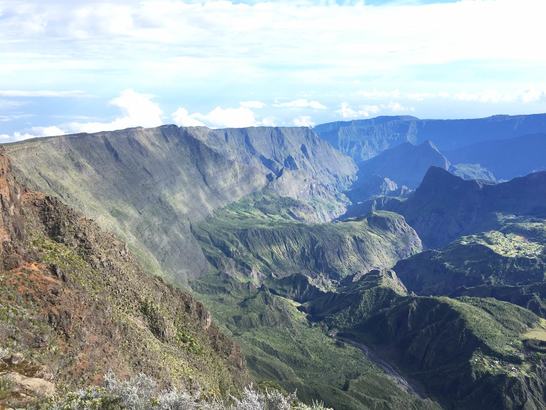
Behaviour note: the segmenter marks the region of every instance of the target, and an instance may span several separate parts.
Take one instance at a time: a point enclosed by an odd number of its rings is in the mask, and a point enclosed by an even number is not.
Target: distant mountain
[[[406,142],[386,150],[374,157],[359,164],[359,169],[357,175],[357,180],[353,185],[349,194],[350,199],[355,198],[362,185],[366,185],[373,178],[377,176],[387,178],[396,183],[397,186],[405,186],[414,190],[419,185],[428,169],[432,166],[436,166],[447,170],[451,166],[446,157],[442,155],[430,141],[426,141],[419,145],[416,145]]]
[[[487,141],[474,144],[469,146],[446,152],[451,161],[459,163],[472,163],[479,164],[493,172],[494,175],[501,179],[509,179],[518,176],[522,176],[532,172],[546,170],[546,133],[533,134],[505,140]]]
[[[317,134],[342,152],[350,156],[358,163],[373,157],[385,150],[406,142],[418,144],[430,139],[443,153],[484,141],[507,139],[529,134],[546,132],[546,114],[514,116],[499,115],[491,117],[476,119],[442,120],[423,120],[409,116],[380,117],[371,119],[329,123],[318,125],[314,128]]]
[[[499,226],[499,215],[521,215],[546,218],[546,172],[540,172],[517,178],[505,183],[494,184],[481,181],[468,181],[456,176],[441,168],[431,167],[418,188],[406,201],[390,202],[386,204],[385,208],[398,212],[405,216],[406,220],[417,232],[427,247],[441,247],[463,235],[494,229]]]
[[[377,201],[379,196],[394,197],[404,197],[420,185],[425,175],[431,166],[439,167],[467,180],[476,179],[484,181],[495,182],[495,177],[491,172],[477,164],[460,164],[452,165],[448,159],[428,140],[419,145],[414,145],[410,143],[403,143],[392,148],[386,150],[371,159],[360,162],[356,180],[346,194],[352,202],[344,216],[363,215],[370,210],[374,210],[374,205],[369,201]]]

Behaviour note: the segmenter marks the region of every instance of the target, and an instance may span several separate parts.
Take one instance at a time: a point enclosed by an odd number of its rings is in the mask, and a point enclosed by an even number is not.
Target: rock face
[[[23,188],[13,179],[8,159],[0,154],[0,230],[2,237],[0,281],[0,342],[1,348],[0,375],[5,374],[1,387],[8,386],[8,390],[2,394],[0,405],[21,405],[32,399],[51,394],[53,382],[62,387],[79,387],[101,382],[103,376],[110,369],[123,377],[143,372],[151,375],[164,385],[176,384],[187,389],[195,382],[211,394],[226,394],[237,389],[246,379],[243,360],[237,345],[220,332],[203,306],[188,294],[166,284],[162,280],[143,271],[125,245],[110,234],[102,232],[97,225],[66,206],[55,198]]]
[[[507,139],[529,134],[546,132],[546,113],[536,115],[508,116],[502,115],[478,119],[444,120],[423,120],[409,116],[380,117],[366,120],[360,120],[345,122],[337,122],[319,125],[314,128],[318,135],[322,137],[340,151],[349,155],[358,163],[373,157],[383,151],[406,142],[418,144],[430,139],[443,153],[484,141]]]
[[[173,125],[150,129],[137,128],[119,131],[48,138],[9,145],[6,149],[13,162],[14,170],[29,186],[37,187],[61,198],[125,240],[150,270],[164,273],[179,282],[208,270],[207,262],[190,231],[190,225],[202,219],[212,211],[256,191],[267,190],[311,202],[312,217],[326,220],[343,212],[345,199],[341,193],[351,182],[356,170],[351,160],[336,151],[307,128],[264,128],[213,130],[205,128],[180,128]]]
[[[479,164],[473,163],[466,163],[463,162],[452,165],[449,170],[449,171],[455,175],[468,180],[478,180],[490,182],[496,182],[497,179],[493,173],[488,169]]]
[[[406,220],[417,232],[427,247],[442,247],[462,235],[498,228],[498,218],[500,214],[527,216],[546,217],[546,172],[539,172],[504,183],[494,184],[477,181],[467,181],[455,176],[440,168],[431,167],[417,190],[406,201],[386,204],[386,208],[400,213],[405,216]]]

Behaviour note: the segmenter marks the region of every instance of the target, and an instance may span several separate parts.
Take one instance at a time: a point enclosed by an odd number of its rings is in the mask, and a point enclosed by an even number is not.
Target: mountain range
[[[0,405],[13,406],[62,402],[79,390],[100,385],[109,370],[123,380],[144,372],[161,386],[225,400],[240,396],[251,382],[263,391],[295,392],[302,403],[321,402],[334,409],[538,409],[546,407],[546,186],[545,157],[538,154],[546,140],[546,114],[469,120],[419,120],[413,117],[390,117],[306,127],[262,127],[235,129],[166,126],[44,138],[3,145],[0,160],[2,290],[0,302]]]

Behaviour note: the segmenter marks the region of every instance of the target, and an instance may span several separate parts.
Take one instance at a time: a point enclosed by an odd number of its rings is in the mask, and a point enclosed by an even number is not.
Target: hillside
[[[393,271],[374,271],[360,280],[340,289],[338,293],[324,295],[305,305],[305,310],[316,320],[322,321],[339,340],[346,340],[397,366],[392,370],[400,373],[414,386],[439,401],[443,408],[464,409],[497,408],[541,408],[546,404],[544,377],[546,366],[541,348],[534,350],[528,347],[542,343],[531,336],[545,331],[544,322],[528,310],[492,299],[466,298],[457,299],[410,296]]]
[[[279,386],[289,391],[297,390],[298,397],[307,402],[319,400],[336,409],[345,410],[365,408],[412,409],[438,409],[433,401],[420,397],[403,386],[382,368],[356,348],[337,341],[328,335],[321,326],[309,322],[305,314],[299,310],[300,304],[289,298],[275,294],[280,287],[275,284],[268,286],[256,286],[250,283],[243,283],[224,274],[201,278],[192,284],[193,288],[207,304],[236,340],[241,344],[250,371],[255,380]],[[286,286],[292,288],[294,282]]]
[[[193,380],[215,395],[227,394],[249,380],[291,392],[308,403],[318,399],[337,409],[374,408],[405,409],[478,408],[489,402],[500,408],[539,408],[543,403],[543,323],[538,315],[543,315],[544,236],[546,173],[536,173],[504,183],[465,180],[448,172],[449,163],[432,144],[403,145],[383,154],[389,158],[376,164],[387,176],[378,176],[379,190],[401,197],[376,197],[351,209],[355,217],[338,220],[349,205],[344,193],[356,177],[355,164],[305,128],[260,128],[215,130],[166,126],[152,129],[136,129],[35,140],[6,146],[18,178],[49,192],[31,195],[7,232],[11,237],[30,225],[33,239],[22,241],[24,254],[45,264],[38,271],[54,277],[63,292],[76,292],[82,307],[67,316],[56,310],[46,330],[34,324],[28,334],[61,331],[74,343],[62,351],[65,358],[83,346],[97,346],[125,377],[138,369],[167,384],[175,380]],[[61,367],[86,385],[104,375],[104,361],[89,359],[79,375],[66,360]],[[442,168],[430,167],[416,190],[410,194],[390,178],[411,178],[438,160]],[[176,285],[188,286],[219,323],[216,329],[204,307],[184,293],[146,274],[146,270],[163,276]],[[19,283],[5,289],[1,300],[18,301]],[[98,220],[98,225],[63,206],[59,198]],[[44,309],[24,304],[29,316],[43,314]],[[429,248],[445,246],[466,234],[447,249],[422,251],[422,243]],[[116,337],[102,340],[102,324]],[[363,216],[356,211],[366,207],[374,212]],[[129,240],[128,249],[112,235]],[[146,265],[144,270],[136,266],[135,257]],[[122,348],[109,344],[126,339]],[[100,233],[99,224],[113,233]],[[6,205],[6,216],[15,207]],[[476,174],[485,170],[470,166]]]
[[[394,268],[407,287],[418,294],[433,295],[449,294],[463,287],[467,288],[484,285],[506,286],[527,285],[545,280],[546,264],[546,250],[543,242],[535,242],[525,233],[512,233],[508,228],[503,232],[493,231],[462,237],[443,249],[426,251],[399,262]]]
[[[124,244],[55,198],[25,189],[14,180],[8,159],[3,154],[0,158],[0,193],[1,197],[0,228],[3,246],[0,255],[0,343],[2,347],[0,362],[1,384],[0,407],[7,404],[20,405],[54,392],[101,383],[104,375],[110,370],[122,377],[147,373],[162,385],[188,389],[197,384],[209,394],[219,396],[237,392],[247,379],[243,359],[238,346],[220,332],[203,306],[192,297],[142,270]]]
[[[427,140],[432,141],[443,153],[484,141],[507,139],[529,134],[542,133],[546,130],[546,115],[542,114],[513,116],[499,115],[486,118],[474,119],[442,120],[423,120],[409,116],[380,117],[371,119],[329,123],[317,125],[314,129],[319,135],[340,151],[350,156],[358,163],[373,157],[386,149],[408,142],[415,144],[420,144]],[[525,158],[521,157],[517,160],[523,162]]]
[[[254,192],[266,189],[309,202],[308,219],[327,220],[343,212],[346,199],[341,193],[348,186],[356,171],[351,160],[335,151],[307,128],[263,128],[212,130],[205,128],[181,128],[169,125],[150,129],[137,128],[118,131],[47,138],[6,145],[6,151],[12,160],[15,173],[28,185],[59,197],[129,243],[133,251],[150,270],[163,273],[179,282],[208,271],[207,262],[191,233],[190,224],[204,218],[214,210]]]
[[[406,224],[403,218],[396,214],[384,212],[369,215],[365,218],[335,223],[306,223],[275,213],[282,210],[291,210],[285,200],[265,197],[251,203],[245,200],[218,211],[211,217],[194,227],[193,232],[203,249],[205,255],[215,269],[246,281],[251,280],[259,284],[268,279],[281,279],[289,276],[301,274],[321,283],[325,286],[337,283],[349,275],[364,274],[372,269],[390,267],[399,260],[421,251],[421,242],[414,230]],[[270,204],[281,201],[277,208],[260,211],[262,202]]]
[[[299,304],[335,290],[339,284],[355,276],[362,276],[375,267],[389,267],[400,259],[421,251],[420,239],[398,214],[379,212],[362,219],[336,223],[306,223],[297,217],[302,205],[298,201],[275,197],[258,195],[247,198],[218,211],[192,229],[212,267],[211,274],[189,282],[192,288],[243,347],[251,373],[258,380],[272,380],[288,391],[297,389],[299,398],[309,401],[318,398],[330,406],[341,409],[373,407],[385,401],[392,408],[403,408],[410,402],[413,408],[431,408],[431,404],[400,388],[379,368],[353,348],[340,346],[318,327],[313,327],[298,309]]]

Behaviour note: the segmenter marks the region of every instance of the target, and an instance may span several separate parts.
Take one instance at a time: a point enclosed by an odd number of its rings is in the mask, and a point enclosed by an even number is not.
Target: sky
[[[203,1],[165,0],[126,1],[39,0],[11,1],[0,0],[0,143],[40,136],[119,129],[136,126],[152,127],[171,122],[182,126],[237,127],[268,125],[285,126],[308,126],[331,121],[346,121],[385,115],[409,115],[425,118],[472,118],[500,114],[524,114],[546,112],[546,23],[546,0],[484,0],[438,1],[426,0],[310,1],[306,0],[252,1],[219,0]]]

